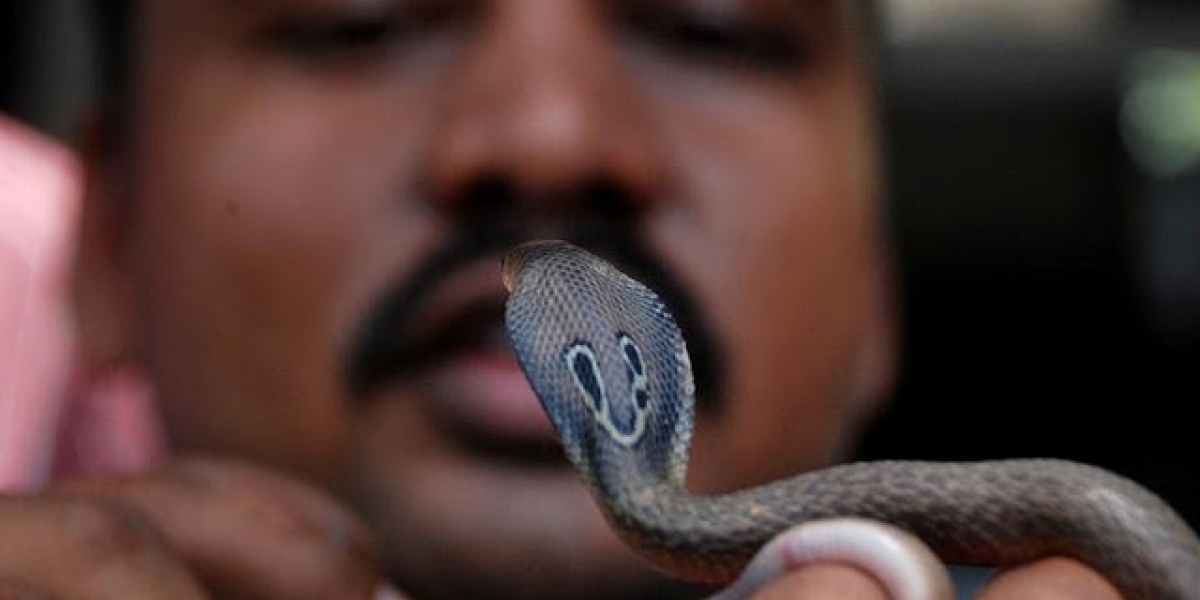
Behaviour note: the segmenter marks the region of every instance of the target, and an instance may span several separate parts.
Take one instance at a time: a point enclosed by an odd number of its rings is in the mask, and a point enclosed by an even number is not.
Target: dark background
[[[890,48],[884,63],[893,231],[900,258],[905,359],[894,408],[870,431],[861,457],[972,459],[1014,456],[1059,456],[1097,463],[1134,477],[1168,498],[1195,525],[1200,523],[1200,475],[1195,410],[1200,394],[1200,165],[1165,177],[1151,174],[1131,154],[1121,112],[1137,79],[1139,62],[1155,49],[1189,50],[1200,65],[1200,2],[1128,2],[1118,23],[1093,39],[1072,43],[1003,39],[918,43]]]
[[[1200,396],[1200,166],[1165,174],[1148,169],[1131,149],[1123,108],[1139,79],[1138,65],[1157,48],[1184,51],[1200,62],[1200,4],[1194,0],[1123,2],[1110,22],[1084,36],[1029,35],[982,28],[885,42],[882,62],[892,232],[897,250],[904,346],[901,379],[893,407],[870,429],[860,457],[971,459],[1013,456],[1060,456],[1097,463],[1138,479],[1176,505],[1193,524],[1200,524],[1200,470],[1194,465],[1200,427],[1190,413]],[[62,2],[19,1],[0,11],[0,109],[67,139],[91,84],[87,36],[77,16],[46,7]]]

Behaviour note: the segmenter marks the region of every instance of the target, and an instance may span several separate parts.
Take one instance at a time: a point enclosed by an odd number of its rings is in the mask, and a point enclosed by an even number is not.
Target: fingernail
[[[374,600],[409,600],[408,597],[402,594],[397,590],[386,584],[381,584],[377,589]]]

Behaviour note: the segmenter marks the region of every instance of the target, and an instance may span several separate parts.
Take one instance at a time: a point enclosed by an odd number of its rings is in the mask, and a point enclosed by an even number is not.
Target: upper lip
[[[359,393],[379,391],[398,382],[417,382],[426,387],[428,407],[441,433],[464,447],[495,459],[518,460],[525,464],[561,465],[561,452],[548,421],[543,428],[527,421],[516,427],[509,423],[489,421],[487,409],[471,403],[491,401],[468,392],[467,408],[448,397],[442,385],[446,377],[455,378],[465,373],[454,369],[471,363],[458,363],[473,353],[510,358],[515,369],[516,359],[504,334],[504,308],[507,295],[501,282],[498,256],[483,256],[439,274],[430,285],[412,294],[407,306],[394,313],[394,318],[376,323],[385,328],[380,334],[385,343],[373,345],[360,360],[369,360],[372,370],[369,385]]]
[[[397,318],[369,325],[383,329],[370,332],[371,342],[351,357],[352,381],[360,394],[395,380],[405,377],[470,348],[486,348],[507,351],[507,343],[502,339],[504,305],[507,295],[501,282],[498,256],[485,256],[462,265],[445,274],[440,275],[435,283],[411,298],[408,305],[400,308]]]
[[[408,345],[423,357],[406,357],[411,361],[435,360],[470,346],[491,345],[501,346],[492,337],[502,326],[506,294],[499,277],[498,261],[477,261],[449,275],[422,300],[407,320],[407,331],[401,335],[412,341]]]

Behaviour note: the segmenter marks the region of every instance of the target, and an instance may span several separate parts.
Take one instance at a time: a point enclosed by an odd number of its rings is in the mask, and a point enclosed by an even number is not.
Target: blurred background
[[[1191,414],[1200,400],[1200,2],[1133,0],[893,0],[887,13],[888,41],[883,64],[894,229],[901,262],[905,363],[895,409],[876,426],[863,450],[864,457],[907,456],[947,459],[1048,455],[1094,462],[1133,476],[1169,498],[1195,526],[1200,524],[1200,451]]]
[[[1200,467],[1196,466],[1198,428],[1190,410],[1200,399],[1200,7],[1196,0],[892,0],[886,3],[882,61],[892,231],[898,254],[905,356],[894,407],[871,429],[860,454],[864,458],[895,457],[951,459],[1052,455],[1094,462],[1135,477],[1173,502],[1193,524],[1200,524]],[[87,29],[76,0],[10,2],[0,23],[0,110],[68,140],[95,77]]]

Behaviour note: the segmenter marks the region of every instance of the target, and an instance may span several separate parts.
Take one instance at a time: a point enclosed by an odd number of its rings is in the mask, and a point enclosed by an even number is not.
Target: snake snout
[[[567,242],[560,240],[533,240],[521,243],[509,249],[501,259],[501,269],[502,279],[506,289],[510,294],[514,291],[521,275],[529,264],[537,258],[554,252],[573,247]]]

